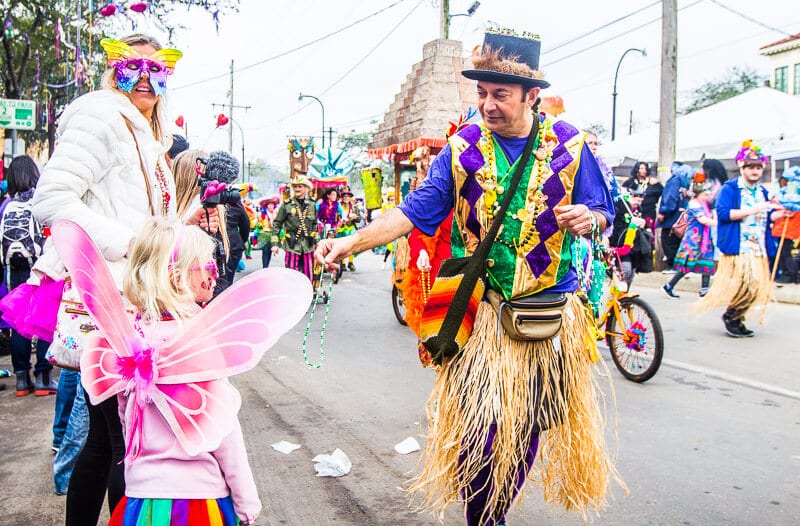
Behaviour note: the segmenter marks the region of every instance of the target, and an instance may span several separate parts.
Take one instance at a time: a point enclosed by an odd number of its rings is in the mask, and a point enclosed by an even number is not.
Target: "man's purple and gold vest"
[[[533,295],[558,283],[569,271],[571,260],[571,236],[558,226],[553,209],[560,205],[570,204],[575,176],[578,171],[584,134],[565,122],[554,122],[540,116],[540,134],[503,221],[487,258],[489,286],[502,294],[507,300]],[[452,152],[452,172],[454,177],[456,197],[452,237],[452,257],[470,255],[490,227],[496,211],[505,196],[505,185],[509,185],[514,165],[510,166],[502,150],[484,123],[468,125],[448,139]]]

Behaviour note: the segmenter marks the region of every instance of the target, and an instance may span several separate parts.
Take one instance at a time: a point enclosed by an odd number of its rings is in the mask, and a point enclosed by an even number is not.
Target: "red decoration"
[[[217,117],[217,127],[221,127],[226,125],[229,121],[229,118],[227,117],[223,114],[219,114]]]
[[[694,174],[693,179],[695,183],[703,183],[706,179],[706,174],[702,172],[698,172]]]
[[[180,115],[176,118],[175,122],[176,126],[180,128],[183,128],[185,121],[184,122],[184,117],[181,115]]]
[[[139,2],[132,4],[128,7],[133,11],[139,13],[140,13],[144,12],[147,8],[147,3],[145,2]]]
[[[116,11],[117,7],[113,3],[109,3],[111,4],[108,4],[100,10],[101,15],[105,16],[103,17],[108,17],[114,15]]]

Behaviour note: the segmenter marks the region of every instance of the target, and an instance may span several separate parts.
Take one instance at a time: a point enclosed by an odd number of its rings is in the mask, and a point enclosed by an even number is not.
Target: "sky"
[[[168,110],[172,120],[182,114],[192,146],[210,150],[228,148],[228,130],[215,128],[217,114],[228,110],[211,104],[228,104],[230,62],[235,61],[234,104],[250,108],[234,109],[233,154],[240,158],[243,135],[246,160],[262,159],[279,166],[288,165],[287,136],[320,136],[322,118],[320,104],[312,99],[297,101],[300,92],[319,97],[324,107],[325,128],[333,127],[335,134],[375,130],[414,64],[422,60],[422,45],[439,37],[439,5],[437,0],[241,0],[239,12],[222,16],[218,33],[208,13],[179,10],[176,22],[189,28],[175,32],[172,45],[185,52],[168,84]],[[617,137],[627,133],[632,114],[633,132],[657,123],[660,97],[661,2],[650,0],[532,2],[519,0],[482,0],[473,17],[453,16],[449,36],[464,43],[465,55],[481,42],[487,23],[538,33],[542,41],[541,69],[552,86],[541,94],[562,96],[567,112],[559,116],[581,128],[598,122],[610,130],[614,73],[621,56],[629,48],[646,49],[647,56],[629,52],[622,63],[617,80]],[[731,67],[750,68],[768,76],[768,59],[757,54],[760,47],[800,31],[800,11],[795,0],[678,0],[678,106],[701,83],[721,79]],[[451,15],[466,12],[473,0],[450,0]],[[294,52],[290,51],[339,30],[336,34]]]

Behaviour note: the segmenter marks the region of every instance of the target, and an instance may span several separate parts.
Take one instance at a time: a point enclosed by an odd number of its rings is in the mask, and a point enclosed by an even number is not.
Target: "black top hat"
[[[534,87],[546,88],[551,85],[543,79],[543,75],[539,70],[539,63],[541,42],[538,35],[534,35],[526,32],[519,36],[512,30],[498,30],[494,29],[486,32],[480,55],[472,58],[475,69],[461,71],[463,76],[473,80],[506,83],[522,84],[525,88]]]

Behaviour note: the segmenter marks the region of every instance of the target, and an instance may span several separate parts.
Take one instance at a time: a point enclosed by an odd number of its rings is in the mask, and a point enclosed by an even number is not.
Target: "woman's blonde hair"
[[[171,136],[167,136],[165,129],[166,115],[164,98],[159,96],[153,111],[150,124],[153,134],[157,141],[168,146],[171,144]],[[135,33],[122,38],[119,40],[131,46],[138,45],[149,45],[158,50],[162,49],[162,46],[158,40],[153,37],[138,33]],[[115,90],[119,91],[116,79],[116,68],[108,68],[103,74],[101,78],[101,88],[106,89]]]
[[[197,183],[199,176],[196,171],[197,159],[210,157],[206,152],[196,149],[190,149],[182,152],[173,159],[172,169],[176,187],[176,208],[178,217],[183,218],[192,211],[191,207],[199,195],[200,189]],[[226,210],[224,205],[217,205],[219,229],[227,257],[230,248],[226,225]]]
[[[193,294],[189,287],[188,277],[192,267],[203,266],[214,259],[214,242],[203,230],[196,226],[188,226],[161,218],[152,218],[144,226],[138,235],[134,238],[130,255],[129,267],[123,282],[123,293],[140,314],[146,323],[156,322],[166,313],[177,319],[187,318],[195,314],[198,308]]]

